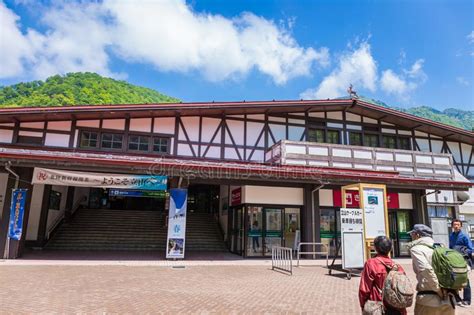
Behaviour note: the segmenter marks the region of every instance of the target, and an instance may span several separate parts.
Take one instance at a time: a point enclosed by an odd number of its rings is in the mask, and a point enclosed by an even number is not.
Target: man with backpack
[[[429,227],[423,224],[415,224],[413,230],[409,232],[413,241],[409,244],[409,248],[412,259],[414,271],[418,281],[416,289],[418,291],[415,306],[415,315],[455,315],[455,298],[457,296],[457,291],[467,284],[467,266],[461,255],[455,251],[441,246],[436,246],[432,237],[433,232]]]
[[[457,251],[463,256],[467,263],[470,268],[472,268],[472,259],[473,247],[472,243],[470,239],[462,230],[462,223],[459,219],[455,219],[451,222],[451,226],[453,231],[450,235],[449,240],[449,248]],[[467,285],[463,290],[463,301],[457,304],[464,307],[471,305],[471,291],[469,279]]]
[[[364,314],[407,315],[406,307],[411,306],[413,298],[413,291],[411,283],[406,276],[402,267],[394,263],[388,256],[392,248],[392,241],[385,236],[377,236],[374,241],[374,245],[377,255],[366,262],[362,275],[359,288],[359,299],[360,305]]]

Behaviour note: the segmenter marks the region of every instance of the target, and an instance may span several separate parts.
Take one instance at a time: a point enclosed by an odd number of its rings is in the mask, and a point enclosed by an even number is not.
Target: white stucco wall
[[[287,205],[303,205],[303,188],[283,187],[261,186],[242,186],[242,199],[244,203],[257,203],[264,204]]]

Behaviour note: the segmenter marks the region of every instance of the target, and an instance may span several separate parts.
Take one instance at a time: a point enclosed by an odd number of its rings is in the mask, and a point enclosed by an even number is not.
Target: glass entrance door
[[[411,215],[409,211],[398,210],[389,212],[389,219],[390,237],[393,241],[394,253],[393,253],[396,257],[403,256],[409,256],[407,245],[411,240],[410,234],[406,233],[410,230],[411,224]]]
[[[243,219],[243,207],[239,207],[231,209],[232,214],[231,227],[231,236],[230,240],[231,242],[230,246],[231,252],[241,255],[243,248],[243,236],[244,232]]]
[[[297,250],[297,246],[295,243],[296,231],[300,231],[300,208],[285,208],[284,221],[284,246],[287,247],[294,249],[292,250]]]
[[[248,206],[247,211],[247,221],[246,221],[248,228],[247,238],[246,245],[246,256],[252,257],[253,256],[263,256],[263,211],[262,207],[254,206]]]
[[[389,236],[393,243],[393,249],[392,256],[399,257],[400,255],[399,251],[399,247],[397,233],[397,216],[396,212],[389,212],[389,228],[390,234]]]
[[[282,230],[283,226],[282,221],[282,212],[283,212],[281,208],[265,208],[265,219],[264,242],[264,255],[269,256],[271,255],[272,247],[275,246],[282,246]]]

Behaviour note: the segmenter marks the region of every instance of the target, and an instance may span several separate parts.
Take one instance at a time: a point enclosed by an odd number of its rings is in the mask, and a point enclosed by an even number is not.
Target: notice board
[[[363,268],[365,261],[364,231],[363,217],[363,213],[362,209],[356,208],[341,208],[340,215],[341,224],[342,264],[343,269],[350,269]]]

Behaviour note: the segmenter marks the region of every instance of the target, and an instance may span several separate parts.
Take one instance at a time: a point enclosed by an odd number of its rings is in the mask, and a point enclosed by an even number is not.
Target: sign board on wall
[[[240,205],[242,202],[242,189],[240,186],[239,188],[233,189],[231,192],[231,206],[233,206]]]
[[[340,215],[342,250],[342,261],[343,269],[348,269],[363,268],[365,261],[365,256],[364,252],[365,248],[364,243],[364,233],[363,214],[362,209],[356,208],[341,208]]]
[[[67,186],[85,187],[106,188],[114,188],[148,190],[166,190],[167,186],[167,176],[145,175],[111,174],[105,173],[97,173],[50,169],[40,168],[34,168],[32,184],[45,184]]]
[[[184,258],[186,228],[187,199],[187,189],[176,189],[170,189],[170,202],[169,206],[168,229],[166,258]]]

